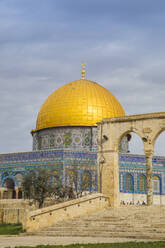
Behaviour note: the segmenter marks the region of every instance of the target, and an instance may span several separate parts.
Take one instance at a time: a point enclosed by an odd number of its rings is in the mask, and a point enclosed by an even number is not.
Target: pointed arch
[[[124,191],[128,193],[133,193],[134,191],[134,178],[132,174],[130,173],[126,173],[124,176]]]
[[[128,147],[127,153],[128,152],[130,152],[130,150],[134,151],[130,153],[139,154],[144,154],[144,142],[141,135],[136,129],[136,131],[129,129],[131,130],[128,130],[123,133],[120,136],[118,140],[118,146],[120,146],[121,142],[124,137],[127,137]],[[132,146],[137,146],[141,148],[139,149],[138,147],[137,152],[135,152],[136,148]]]
[[[152,142],[153,146],[155,146],[155,143],[157,139],[165,130],[165,128],[159,128],[161,129],[157,130],[156,131],[153,135]]]
[[[8,177],[4,177],[2,181],[2,187],[4,187],[4,185],[6,181],[6,180],[11,179],[14,183],[15,186],[18,186],[18,181],[15,177],[11,176],[6,176]]]
[[[164,142],[165,140],[165,129],[161,129],[161,131],[160,129],[154,137],[153,140],[154,151],[154,155],[159,156],[165,156]]]
[[[152,179],[152,186],[153,194],[161,194],[161,177],[159,175],[155,174],[153,174]]]
[[[146,193],[146,176],[143,174],[139,174],[138,177],[138,189],[139,193]]]
[[[89,170],[85,170],[81,172],[81,189],[83,190],[87,190],[91,191],[92,187],[92,176],[90,171]]]

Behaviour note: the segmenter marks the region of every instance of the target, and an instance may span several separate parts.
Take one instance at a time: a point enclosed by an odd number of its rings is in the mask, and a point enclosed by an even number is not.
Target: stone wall
[[[29,200],[17,199],[2,199],[4,200],[0,200],[0,209],[15,209],[13,208],[18,209],[26,209],[33,210],[37,208],[33,205],[31,207],[31,204],[29,204]]]
[[[24,208],[20,209],[12,208],[6,209],[8,208],[4,209],[0,208],[0,224],[5,223],[22,223],[26,215],[26,211],[27,212]]]
[[[27,212],[36,209],[36,206],[34,205],[29,205],[29,201],[27,200],[5,199],[4,200],[0,200],[0,224],[3,223],[18,223],[23,222],[25,217],[26,217]]]

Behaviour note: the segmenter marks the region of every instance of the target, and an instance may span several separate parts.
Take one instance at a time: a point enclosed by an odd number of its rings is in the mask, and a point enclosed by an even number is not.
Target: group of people
[[[140,202],[139,199],[136,203],[132,202],[134,201],[126,202],[123,200],[121,200],[120,205],[146,205],[145,201]]]

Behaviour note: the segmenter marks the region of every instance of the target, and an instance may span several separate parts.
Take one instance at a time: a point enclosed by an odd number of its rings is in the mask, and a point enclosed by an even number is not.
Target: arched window
[[[160,178],[157,176],[153,176],[152,179],[152,185],[153,193],[158,193],[159,195],[160,191]]]
[[[81,188],[84,190],[91,190],[91,176],[89,172],[88,171],[84,171],[81,177]]]
[[[4,187],[9,189],[13,189],[14,191],[15,184],[13,180],[14,179],[8,178],[7,178],[4,183]]]
[[[50,170],[50,172],[52,176],[50,178],[50,185],[53,184],[55,185],[60,182],[60,177],[58,169],[52,169],[54,170]]]
[[[125,191],[128,192],[133,192],[133,178],[131,174],[126,174],[125,177]]]
[[[139,191],[141,192],[145,192],[146,190],[146,179],[145,175],[140,175],[139,178]]]
[[[76,170],[72,169],[69,169],[67,172],[67,185],[72,188],[76,189],[77,187],[77,175],[76,177],[77,173]]]
[[[3,198],[6,199],[14,199],[16,198],[15,185],[14,180],[10,178],[6,178],[4,182],[4,188],[8,189],[4,191]]]

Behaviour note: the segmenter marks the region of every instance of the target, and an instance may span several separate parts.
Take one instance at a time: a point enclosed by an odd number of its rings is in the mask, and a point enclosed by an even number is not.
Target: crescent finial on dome
[[[83,62],[82,65],[82,80],[86,79],[85,78],[85,62]]]

